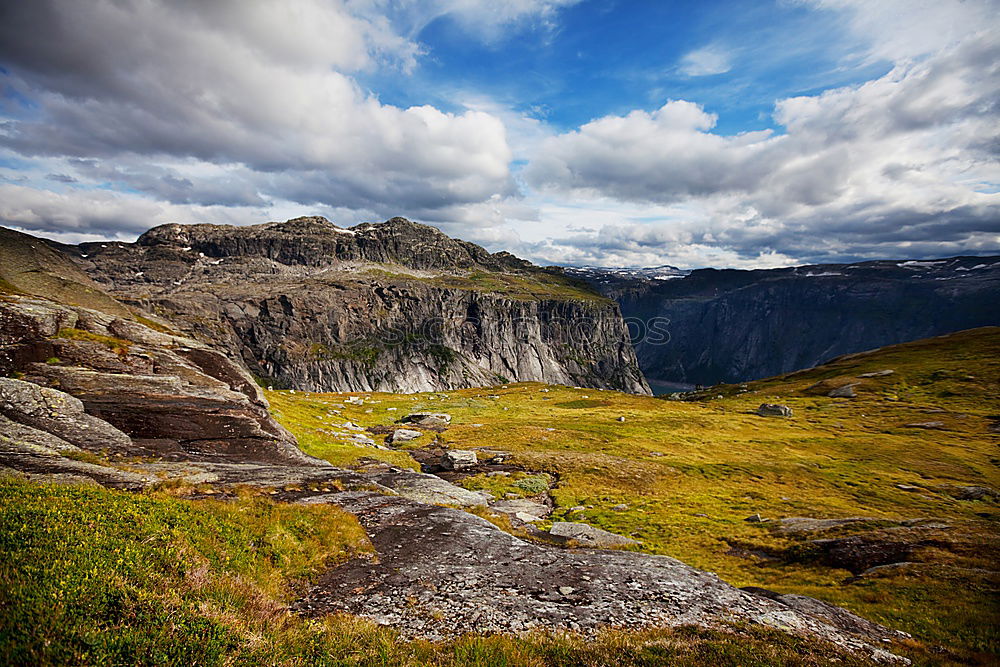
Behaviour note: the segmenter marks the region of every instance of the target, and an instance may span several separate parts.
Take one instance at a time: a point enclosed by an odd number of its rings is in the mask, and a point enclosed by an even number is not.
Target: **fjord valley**
[[[986,326],[848,355],[803,371],[664,398],[650,396],[617,304],[574,277],[454,239],[402,218],[344,229],[316,217],[253,226],[171,225],[152,229],[133,243],[60,244],[0,229],[0,596],[0,656],[10,664],[255,664],[524,665],[989,664],[997,656],[997,468],[1000,329]]]
[[[838,264],[807,265],[783,269],[682,271],[670,266],[644,270],[570,269],[566,271],[618,302],[625,318],[641,331],[653,321],[662,331],[650,336],[639,336],[635,346],[641,370],[651,382],[699,385],[754,380],[812,367],[837,356],[976,327],[1000,325],[1000,255],[922,260],[885,260]]]

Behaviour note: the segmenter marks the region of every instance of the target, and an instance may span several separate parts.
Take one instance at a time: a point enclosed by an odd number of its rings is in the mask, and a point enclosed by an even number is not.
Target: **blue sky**
[[[403,215],[496,250],[507,249],[540,263],[759,267],[883,257],[922,257],[1000,252],[1000,168],[997,153],[1000,41],[995,0],[779,0],[772,2],[689,2],[602,0],[321,0],[278,1],[50,0],[0,2],[5,12],[0,29],[0,223],[65,241],[134,237],[149,227],[168,222],[252,223],[318,213],[344,226]]]

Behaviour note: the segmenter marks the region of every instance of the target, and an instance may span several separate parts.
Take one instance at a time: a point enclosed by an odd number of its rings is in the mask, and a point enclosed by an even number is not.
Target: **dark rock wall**
[[[685,278],[666,281],[616,281],[601,286],[602,292],[618,301],[625,317],[643,321],[661,317],[660,327],[670,332],[667,342],[644,340],[637,343],[636,352],[642,371],[652,380],[705,385],[752,380],[815,366],[836,356],[971,328],[1000,324],[1000,258],[971,258],[946,259],[939,263],[869,262],[852,265],[830,265],[759,271],[699,270]]]

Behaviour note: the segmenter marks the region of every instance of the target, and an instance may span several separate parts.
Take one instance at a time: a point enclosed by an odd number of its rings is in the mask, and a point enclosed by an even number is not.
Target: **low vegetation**
[[[846,666],[866,663],[835,648],[762,628],[678,629],[637,632],[607,632],[588,640],[572,634],[539,633],[520,638],[469,636],[447,643],[411,642],[371,622],[344,616],[309,621],[288,611],[287,604],[297,590],[324,565],[366,552],[367,540],[354,518],[332,507],[283,505],[248,495],[229,502],[178,499],[162,493],[146,496],[97,488],[41,485],[11,478],[0,478],[0,663],[14,665],[255,665],[504,666],[731,665],[761,664],[820,665],[835,659]]]
[[[523,300],[544,300],[549,299],[612,303],[583,282],[555,271],[541,270],[528,273],[509,273],[478,270],[465,273],[444,274],[433,276],[418,276],[407,273],[397,273],[380,268],[367,269],[368,274],[383,280],[415,281],[436,287],[474,291],[501,295],[509,298]]]
[[[952,490],[964,486],[1000,487],[996,456],[1000,387],[1000,329],[980,329],[845,359],[818,369],[741,387],[717,387],[693,402],[527,383],[482,389],[412,395],[362,394],[364,405],[344,404],[342,417],[370,427],[384,427],[408,411],[449,412],[453,426],[441,433],[429,433],[395,452],[327,443],[311,423],[334,403],[342,404],[349,395],[269,392],[277,418],[299,435],[306,450],[341,465],[368,457],[405,463],[406,450],[436,444],[457,448],[506,449],[526,471],[552,473],[559,481],[550,492],[556,507],[553,518],[584,522],[640,540],[644,551],[676,557],[692,565],[715,572],[733,584],[808,595],[839,604],[867,618],[911,633],[929,653],[918,658],[925,663],[988,662],[999,652],[996,567],[998,510],[994,499],[959,500]],[[911,565],[857,578],[848,570],[796,556],[807,539],[843,536],[877,528],[910,538],[914,532],[899,522],[925,518],[938,525],[908,556]],[[861,516],[882,520],[821,534],[793,535],[775,529],[781,517],[843,518]],[[795,413],[790,419],[758,417],[753,411],[763,402],[787,404]],[[830,387],[856,382],[856,399],[827,398]],[[892,369],[892,375],[858,379],[858,375]],[[938,421],[940,427],[906,426]],[[745,521],[758,513],[764,522]]]

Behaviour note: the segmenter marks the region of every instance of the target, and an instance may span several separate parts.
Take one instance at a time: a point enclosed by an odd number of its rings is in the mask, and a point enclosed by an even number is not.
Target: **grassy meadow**
[[[692,402],[530,383],[413,395],[267,392],[275,416],[297,435],[305,451],[342,465],[368,457],[416,467],[405,451],[428,447],[505,449],[524,470],[551,475],[554,519],[580,521],[641,540],[643,551],[668,555],[720,575],[729,582],[812,596],[844,606],[865,617],[908,632],[940,661],[963,660],[988,663],[1000,649],[997,637],[997,506],[995,500],[957,500],[948,487],[973,485],[999,488],[996,418],[1000,413],[1000,329],[970,331],[853,356],[812,370],[747,385],[717,387]],[[882,526],[887,537],[909,531],[895,523],[909,519],[932,519],[947,526],[916,552],[914,565],[848,582],[849,571],[782,557],[802,545],[802,538],[781,533],[773,520],[752,524],[744,519],[758,512],[765,520],[786,517],[840,518],[862,516],[885,521],[818,535],[831,538]],[[411,410],[451,413],[453,425],[442,433],[429,432],[398,450],[387,451],[333,443],[323,434],[327,422],[349,420],[368,427],[388,425]],[[752,413],[763,402],[778,402],[794,408],[792,418],[764,418]],[[495,479],[464,479],[465,486],[508,493]],[[830,388],[856,382],[854,399],[827,398]],[[865,379],[856,376],[889,369],[893,374]],[[366,398],[362,406],[343,403],[349,395]],[[939,429],[905,426],[939,421]]]

